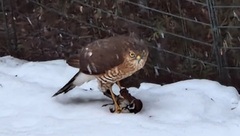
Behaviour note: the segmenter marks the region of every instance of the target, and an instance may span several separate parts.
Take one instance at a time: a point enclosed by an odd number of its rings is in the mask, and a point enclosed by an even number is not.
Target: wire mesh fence
[[[150,57],[146,67],[137,77],[138,80],[160,83],[169,83],[184,79],[195,78],[205,78],[219,81],[224,84],[228,85],[232,85],[239,89],[240,73],[240,6],[240,2],[232,0],[130,0],[24,0],[0,0],[1,4],[0,17],[1,21],[0,32],[0,42],[4,42],[5,46],[0,46],[0,55],[8,54],[30,60],[43,60],[63,58],[75,53],[84,45],[96,39],[103,38],[115,35],[128,34],[132,32],[149,42]]]

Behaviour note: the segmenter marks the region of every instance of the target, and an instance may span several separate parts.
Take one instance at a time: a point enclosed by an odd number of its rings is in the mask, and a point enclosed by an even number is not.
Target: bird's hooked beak
[[[136,58],[138,60],[138,64],[142,58],[139,54]]]

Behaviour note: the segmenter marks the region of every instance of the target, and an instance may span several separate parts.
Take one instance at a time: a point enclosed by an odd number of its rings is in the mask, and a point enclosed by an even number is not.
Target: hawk
[[[112,92],[112,87],[115,82],[121,88],[119,81],[130,76],[142,68],[145,64],[148,57],[149,52],[146,43],[142,40],[138,38],[131,36],[115,36],[107,38],[104,39],[100,39],[88,44],[84,47],[82,49],[77,56],[72,57],[67,60],[67,63],[72,66],[79,68],[79,70],[68,83],[64,86],[57,92],[53,96],[53,97],[58,95],[62,93],[67,93],[76,86],[79,86],[86,82],[96,78],[98,80],[99,88],[103,93],[105,95],[113,100],[115,112],[120,113],[122,110],[117,101],[117,96]]]

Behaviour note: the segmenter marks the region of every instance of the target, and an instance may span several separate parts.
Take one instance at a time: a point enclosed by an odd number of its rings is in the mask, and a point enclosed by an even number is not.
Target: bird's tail
[[[68,92],[75,87],[78,86],[82,85],[82,84],[91,80],[95,78],[95,77],[91,75],[87,75],[83,73],[82,74],[79,70],[79,72],[75,74],[71,80],[58,91],[51,97],[54,97],[62,93],[66,93]]]

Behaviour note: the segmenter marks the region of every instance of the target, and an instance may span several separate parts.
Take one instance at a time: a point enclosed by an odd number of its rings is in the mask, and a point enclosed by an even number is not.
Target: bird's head
[[[136,65],[144,65],[147,59],[148,55],[148,50],[147,45],[143,40],[139,39],[135,39],[129,43],[130,47],[129,45],[128,55],[131,61]]]
[[[148,56],[148,50],[144,49],[142,50],[129,50],[129,54],[128,54],[131,61],[135,62],[136,64],[145,63],[146,60]]]
[[[148,57],[149,52],[147,47],[147,43],[143,40],[138,38],[133,37],[131,38],[127,38],[124,40],[122,45],[125,46],[122,48],[126,51],[123,51],[124,53],[125,58],[132,64],[138,68],[142,68],[145,64],[146,61]]]

